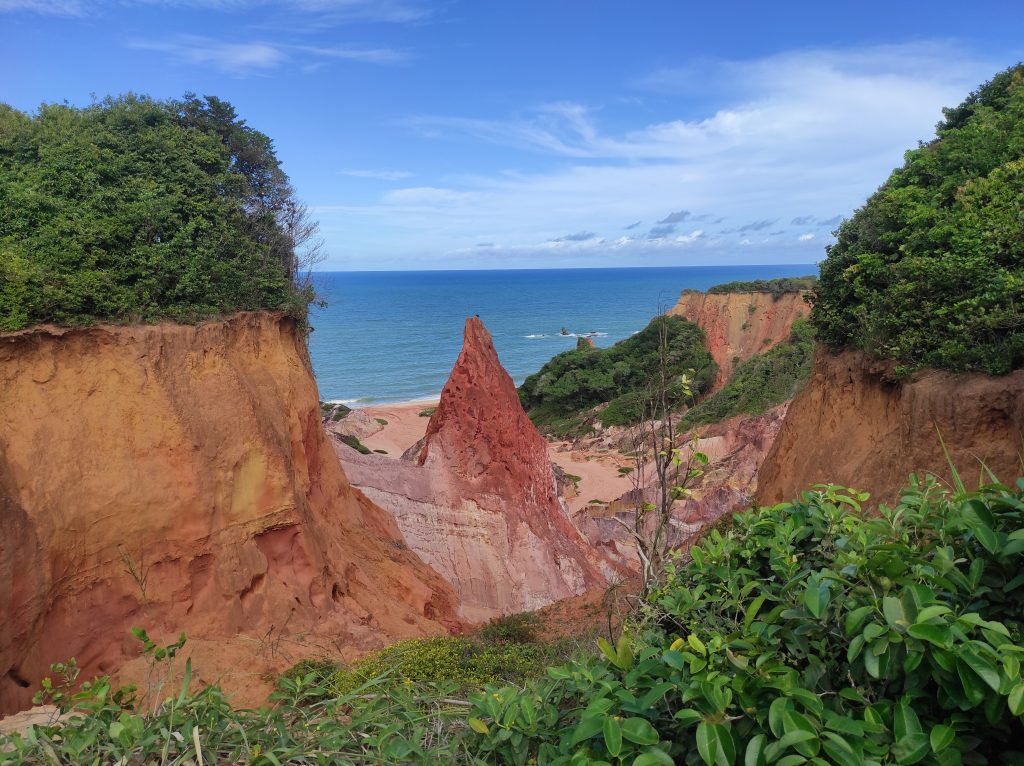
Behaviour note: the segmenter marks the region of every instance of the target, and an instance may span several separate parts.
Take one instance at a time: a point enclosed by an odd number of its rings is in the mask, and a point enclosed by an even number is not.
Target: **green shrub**
[[[239,310],[277,309],[304,318],[312,290],[296,283],[303,244],[315,233],[278,162],[271,140],[239,119],[230,104],[212,97],[162,101],[127,94],[79,109],[65,104],[45,104],[32,116],[0,104],[0,330],[14,330],[43,321],[75,326],[102,320],[129,322],[170,319],[187,323]]]
[[[1002,375],[1024,364],[1024,216],[1024,65],[1019,64],[997,75],[956,108],[946,110],[935,139],[907,152],[905,162],[867,202],[839,227],[837,242],[830,246],[813,299],[812,319],[822,341],[832,348],[858,347],[875,356],[900,360],[910,369],[925,366]]]
[[[435,407],[431,407],[420,411],[418,414],[419,417],[431,417],[435,412],[437,408]]]
[[[533,643],[537,640],[541,624],[540,618],[534,612],[525,612],[498,617],[491,620],[477,633],[480,639],[491,642],[507,642],[524,644]]]
[[[766,280],[735,281],[714,286],[708,289],[708,294],[721,294],[750,292],[759,293],[770,293],[776,301],[786,294],[807,292],[814,288],[817,282],[817,277],[812,276],[778,278]],[[748,307],[749,313],[753,313],[755,306]]]
[[[686,370],[695,370],[691,386],[696,395],[711,385],[716,373],[715,365],[704,344],[704,334],[700,328],[680,317],[661,316],[656,318],[639,333],[608,348],[575,349],[556,355],[537,372],[526,379],[519,390],[521,402],[535,424],[549,433],[565,437],[582,435],[590,431],[584,414],[598,405],[608,403],[598,416],[603,426],[626,425],[638,422],[649,407],[649,385],[659,365],[659,347],[661,326],[665,328],[668,338],[667,376],[669,405],[674,407],[685,397],[679,379]]]
[[[792,398],[799,391],[810,376],[815,345],[813,328],[807,320],[799,319],[794,322],[790,339],[738,365],[724,387],[698,403],[685,414],[680,423],[685,428],[718,422],[738,414],[757,415]]]
[[[527,677],[542,674],[548,654],[543,646],[527,643],[477,641],[471,638],[443,636],[405,641],[390,646],[356,663],[348,669],[339,671],[333,680],[333,688],[339,693],[349,692],[374,679],[385,678],[404,683],[443,682],[462,688],[477,688],[488,683],[519,682]]]
[[[352,412],[351,408],[341,403],[329,405],[330,419],[333,423],[339,421],[347,417]]]
[[[340,441],[362,454],[371,454],[371,450],[361,443],[361,442],[355,435],[343,435],[338,437]]]
[[[1024,642],[1024,479],[1014,488],[993,485],[973,494],[949,492],[930,480],[910,483],[897,507],[867,514],[861,506],[866,494],[824,486],[791,503],[737,515],[730,526],[710,532],[648,602],[648,617],[613,646],[601,639],[601,657],[549,669],[547,679],[520,687],[491,688],[472,698],[476,754],[487,762],[564,764],[594,762],[645,764],[899,764],[1015,764],[1024,761]]]
[[[316,663],[304,668],[297,667],[281,678],[270,708],[235,710],[216,684],[191,693],[186,684],[162,701],[152,713],[140,713],[124,705],[124,690],[113,690],[107,677],[88,682],[68,700],[66,709],[77,713],[58,724],[31,727],[25,735],[0,735],[0,766],[77,766],[81,764],[245,764],[260,766],[334,764],[428,763],[469,764],[462,741],[465,707],[448,702],[456,690],[452,684],[388,684],[376,678],[341,696],[329,688],[325,668]]]

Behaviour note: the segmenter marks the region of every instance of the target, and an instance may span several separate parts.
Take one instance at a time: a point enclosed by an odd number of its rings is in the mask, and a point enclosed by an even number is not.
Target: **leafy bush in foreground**
[[[815,343],[813,327],[805,319],[797,319],[793,325],[790,338],[767,351],[744,362],[736,368],[724,387],[691,408],[680,421],[683,428],[718,422],[738,414],[757,415],[792,398],[803,386],[811,372]]]
[[[956,108],[945,110],[946,119],[937,126],[937,138],[907,152],[905,162],[859,210],[838,228],[836,243],[830,246],[813,299],[812,318],[821,340],[832,348],[858,347],[876,356],[901,360],[915,367],[924,366],[1002,374],[1024,366],[1024,155],[1024,65],[1019,64],[997,75]]]
[[[863,495],[829,486],[806,494],[797,502],[738,515],[730,528],[710,533],[648,604],[652,621],[614,646],[601,641],[602,658],[549,669],[549,678],[526,688],[490,689],[476,697],[471,725],[479,738],[473,748],[488,762],[558,764],[780,764],[941,764],[1021,763],[1024,758],[1024,680],[1021,673],[1024,594],[1024,479],[1013,489],[993,485],[977,493],[950,495],[931,480],[910,485],[897,508],[862,514]]]
[[[347,683],[329,666],[306,665],[282,679],[272,709],[234,711],[216,687],[177,693],[145,715],[129,709],[130,700],[102,678],[62,702],[80,714],[57,726],[33,727],[25,737],[0,737],[0,764],[196,763],[199,750],[205,763],[294,764],[404,763],[670,766],[674,764],[816,766],[1019,764],[1024,761],[1024,478],[1013,488],[993,484],[974,493],[946,491],[932,479],[911,482],[897,507],[863,512],[864,494],[822,485],[795,502],[739,514],[731,524],[710,532],[645,605],[645,613],[614,646],[599,638],[600,655],[549,668],[545,677],[520,676],[515,686],[491,686],[460,701],[460,638],[412,642],[423,681],[408,677],[398,648],[358,666],[374,677]],[[500,644],[489,648],[518,653],[532,645]]]

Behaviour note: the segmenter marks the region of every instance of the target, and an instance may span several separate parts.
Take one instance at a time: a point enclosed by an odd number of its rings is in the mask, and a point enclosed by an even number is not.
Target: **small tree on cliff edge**
[[[643,415],[638,424],[629,430],[635,470],[630,473],[633,490],[634,515],[631,522],[619,521],[628,531],[636,546],[641,570],[641,598],[645,598],[651,591],[662,583],[667,557],[676,542],[673,535],[673,507],[676,501],[689,496],[688,483],[702,475],[708,457],[696,449],[696,436],[688,446],[678,447],[677,419],[670,404],[677,401],[692,402],[694,394],[692,387],[693,371],[674,378],[669,372],[669,342],[666,315],[662,312],[658,318],[658,363],[652,372],[643,404]],[[653,498],[648,499],[648,492],[653,492]]]

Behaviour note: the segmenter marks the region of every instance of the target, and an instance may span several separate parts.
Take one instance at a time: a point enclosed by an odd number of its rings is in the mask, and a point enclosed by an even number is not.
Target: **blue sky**
[[[327,270],[679,265],[817,262],[839,219],[860,205],[917,140],[929,138],[942,112],[996,72],[1024,58],[1024,2],[996,2],[690,2],[318,0],[0,0],[0,100],[29,112],[46,100],[85,104],[96,96],[132,91],[163,98],[190,91],[227,98],[251,125],[269,134],[299,194],[321,222]]]

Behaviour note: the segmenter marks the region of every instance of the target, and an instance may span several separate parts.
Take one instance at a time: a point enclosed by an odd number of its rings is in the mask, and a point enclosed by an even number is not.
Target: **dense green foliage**
[[[491,763],[675,765],[838,764],[842,766],[881,764],[1015,764],[1024,761],[1024,641],[1024,479],[1014,489],[993,486],[974,494],[949,494],[931,480],[909,486],[898,507],[863,515],[858,492],[829,487],[805,494],[798,502],[738,515],[730,529],[710,533],[649,603],[651,622],[613,646],[601,641],[603,657],[550,669],[548,678],[524,688],[490,689],[476,698],[474,729],[482,732],[473,749]]]
[[[362,454],[371,454],[371,450],[361,443],[360,439],[354,435],[348,434],[350,435],[336,435],[336,437],[343,443]]]
[[[417,639],[396,643],[336,673],[332,686],[336,691],[347,692],[375,679],[391,676],[402,682],[424,683],[442,680],[462,689],[497,683],[518,683],[529,677],[542,674],[546,665],[560,660],[557,646],[526,641],[513,641],[508,639],[463,637],[458,636]]]
[[[1012,488],[993,484],[973,493],[944,490],[932,479],[911,482],[897,507],[863,513],[864,494],[822,486],[795,502],[737,515],[730,525],[711,531],[648,600],[643,614],[614,646],[599,638],[600,655],[573,659],[537,677],[528,652],[548,652],[530,644],[492,643],[466,638],[429,639],[393,647],[341,673],[324,663],[305,664],[282,679],[272,709],[234,711],[216,686],[190,693],[186,685],[148,712],[135,707],[132,690],[115,691],[101,678],[73,694],[66,685],[48,685],[48,697],[81,714],[58,726],[33,727],[25,737],[0,737],[0,764],[188,763],[201,748],[205,763],[296,764],[409,763],[670,766],[674,764],[816,766],[1017,764],[1024,760],[1024,479]],[[487,653],[505,655],[516,681],[461,698],[465,685],[490,677],[509,677],[497,660],[471,666]]]
[[[1017,65],[997,75],[956,108],[946,110],[934,140],[906,153],[906,161],[853,217],[843,222],[823,264],[811,314],[820,339],[832,348],[859,347],[874,355],[903,361],[912,365],[1003,374],[1024,365],[1024,66]]]
[[[811,276],[778,278],[766,280],[736,281],[713,286],[707,290],[708,294],[721,294],[746,292],[765,293],[771,293],[776,301],[784,294],[806,292],[814,288],[817,282],[817,277]]]
[[[700,328],[680,317],[659,316],[639,333],[608,348],[579,348],[556,355],[536,373],[527,378],[519,389],[520,399],[534,423],[543,430],[560,436],[576,435],[586,428],[586,413],[597,405],[608,403],[598,416],[603,426],[632,424],[640,420],[646,411],[650,414],[651,384],[659,369],[663,329],[666,341],[666,370],[668,406],[676,406],[684,399],[679,377],[688,370],[694,370],[691,386],[695,395],[707,389],[714,380],[717,368],[705,346],[704,333]]]
[[[161,318],[189,321],[242,309],[276,309],[303,316],[311,293],[296,286],[297,258],[316,230],[295,198],[267,136],[247,126],[226,101],[189,95],[179,101],[160,101],[129,95],[79,108],[57,104],[44,105],[31,117],[0,103],[0,330],[11,330],[42,322],[76,325],[100,320],[149,321]]]
[[[794,322],[790,338],[765,352],[739,364],[723,388],[695,405],[680,419],[683,428],[718,422],[738,414],[757,415],[792,398],[800,389],[810,376],[815,345],[814,330],[807,320],[798,319]]]

